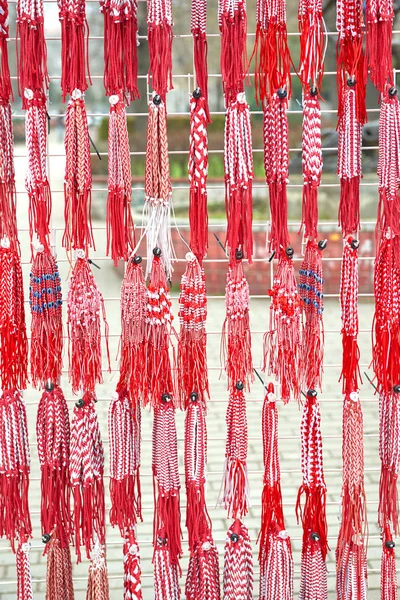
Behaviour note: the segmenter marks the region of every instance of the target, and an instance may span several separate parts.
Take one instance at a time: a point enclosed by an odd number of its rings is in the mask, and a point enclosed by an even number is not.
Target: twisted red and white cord
[[[366,5],[367,39],[367,51],[369,71],[371,80],[379,92],[383,92],[387,84],[393,85],[392,43],[392,32],[394,16],[394,4],[393,0],[367,0]]]
[[[76,395],[81,389],[94,394],[96,383],[103,383],[102,366],[102,352],[101,317],[104,323],[108,367],[110,370],[110,361],[108,345],[108,328],[103,297],[97,286],[88,261],[82,250],[77,252],[77,258],[71,276],[67,302],[67,323],[69,343],[69,376],[73,391]]]
[[[94,405],[95,397],[91,394],[86,393],[75,405],[71,428],[70,459],[70,481],[72,486],[74,501],[74,509],[73,520],[77,561],[81,562],[81,545],[85,546],[86,554],[89,559],[96,542],[105,543],[105,508],[103,475],[104,471],[104,451],[97,416]]]
[[[311,85],[321,88],[324,69],[324,63],[323,65],[325,39],[322,9],[322,0],[300,0],[298,10],[298,20],[300,35],[300,55],[299,76],[304,87]]]
[[[156,94],[160,95],[165,104],[167,92],[173,88],[172,77],[172,47],[173,39],[172,0],[147,0],[147,15],[149,58],[148,80],[151,81],[152,88]]]
[[[165,538],[159,537],[156,541],[153,560],[154,572],[154,600],[179,600],[180,598],[179,576],[178,565],[171,563],[170,550],[169,552],[168,543]]]
[[[226,286],[225,297],[226,316],[223,327],[221,342],[221,358],[227,375],[228,389],[238,381],[243,382],[246,390],[250,390],[250,385],[254,378],[253,366],[251,350],[251,337],[249,311],[250,298],[249,293],[249,286],[244,272],[241,254],[235,253],[230,260]]]
[[[280,382],[281,386],[280,392],[283,402],[287,403],[291,398],[300,399],[301,373],[303,372],[302,359],[301,323],[301,300],[297,286],[292,258],[283,253],[279,260],[278,267],[274,277],[272,289],[267,292],[271,298],[269,331],[264,335],[264,355],[263,370],[272,375]]]
[[[79,89],[75,89],[72,94],[67,106],[64,144],[66,156],[66,162],[64,180],[64,210],[65,228],[62,243],[67,250],[85,249],[86,253],[89,247],[94,247],[94,243],[91,218],[91,202],[92,178],[90,152],[90,145],[87,116],[83,94]]]
[[[132,183],[129,138],[127,126],[127,119],[124,100],[122,94],[109,96],[110,110],[108,130],[108,188],[106,221],[107,241],[107,255],[111,256],[116,267],[120,259],[127,261],[130,253],[133,249],[135,240],[134,227],[131,210]]]
[[[126,532],[123,551],[124,551],[124,593],[123,600],[142,600],[141,573],[139,548],[136,539],[134,530],[133,528]]]
[[[398,492],[397,488],[399,468],[400,452],[400,389],[397,384],[393,391],[381,393],[379,399],[379,453],[381,464],[381,471],[379,491],[378,523],[382,530],[389,527],[389,531],[392,531],[394,535],[400,535],[400,528],[398,510]]]
[[[287,37],[286,8],[286,0],[257,0],[256,9],[256,37],[252,58],[255,57],[255,72],[254,76],[256,102],[262,105],[269,102],[278,89],[286,88],[290,95],[291,83],[291,78],[290,74],[291,60]]]
[[[67,95],[68,94],[73,95],[75,89],[85,92],[88,87],[87,77],[91,83],[89,71],[88,50],[88,45],[89,29],[86,17],[86,0],[58,0],[59,18],[61,25],[61,51],[62,55],[61,72],[61,81],[62,99],[64,103]]]
[[[236,100],[236,96],[244,91],[244,80],[248,71],[246,46],[247,28],[247,21],[246,0],[218,0],[218,22],[221,35],[221,43],[220,66],[226,107]]]
[[[62,323],[62,306],[61,281],[56,260],[49,250],[45,250],[42,245],[36,248],[36,254],[32,263],[30,275],[31,340],[30,349],[30,364],[32,385],[39,389],[43,389],[47,381],[58,382],[62,371],[63,328]]]
[[[125,390],[129,392],[134,408],[140,405],[143,399],[145,376],[145,356],[147,297],[147,291],[141,264],[143,258],[135,255],[128,261],[121,289],[121,299],[120,303],[121,315],[120,362],[120,376],[116,391]]]
[[[235,520],[228,531],[225,544],[224,553],[223,592],[223,596],[224,600],[252,600],[254,579],[253,574],[253,562],[252,551],[249,534],[245,525],[239,520]]]
[[[134,100],[140,96],[138,89],[138,63],[137,48],[139,44],[137,15],[138,5],[137,0],[100,0],[100,9],[104,16],[104,85],[107,97],[120,93],[125,99]]]
[[[185,593],[187,600],[195,600],[200,597],[209,600],[220,600],[219,563],[218,550],[212,539],[197,543],[190,555],[185,588]]]
[[[360,353],[358,345],[359,322],[358,311],[358,292],[359,286],[358,263],[358,241],[349,236],[344,242],[343,254],[341,267],[340,284],[340,301],[342,325],[342,347],[343,351],[342,370],[340,380],[342,380],[342,390],[344,394],[348,394],[358,389],[361,382],[359,365]]]
[[[269,247],[270,251],[274,251],[279,256],[289,244],[288,215],[287,184],[289,180],[289,148],[287,111],[288,105],[286,92],[279,94],[274,93],[270,102],[264,106],[264,166],[269,193],[270,207],[270,232]]]
[[[177,361],[178,365],[179,403],[182,408],[190,407],[190,396],[192,392],[198,394],[202,403],[206,405],[206,399],[209,394],[207,363],[207,339],[206,328],[207,308],[206,287],[204,270],[193,253],[189,252],[186,256],[186,268],[181,280],[179,300],[179,316],[180,328]]]
[[[110,521],[113,528],[117,525],[123,538],[127,530],[131,530],[141,516],[140,460],[141,456],[140,438],[141,434],[141,416],[139,407],[133,408],[132,400],[127,391],[121,391],[113,394],[108,413],[108,425],[110,456],[110,497],[111,501],[110,516]]]
[[[46,600],[74,600],[74,589],[72,575],[72,571],[71,554],[69,545],[63,546],[58,538],[52,536],[49,545],[48,549],[46,549],[47,555],[46,586]]]
[[[172,266],[173,250],[171,236],[170,216],[172,197],[172,189],[169,164],[166,114],[165,103],[155,104],[154,99],[158,102],[157,95],[148,105],[148,117],[145,172],[145,197],[144,216],[146,220],[147,259],[146,278],[150,275],[152,265],[153,249],[158,246],[162,252],[162,263],[170,280],[172,273]]]
[[[54,530],[54,537],[60,544],[62,548],[68,547],[71,538],[72,528],[70,506],[70,497],[71,489],[69,477],[70,437],[70,429],[68,407],[61,388],[49,382],[39,402],[36,424],[36,433],[39,459],[41,470],[41,516],[42,536],[50,536]]]
[[[109,585],[106,558],[106,551],[104,543],[101,543],[98,538],[91,552],[89,568],[88,585],[87,587],[86,600],[109,600]]]
[[[252,262],[253,245],[252,230],[252,182],[254,175],[252,152],[252,142],[250,116],[250,109],[246,102],[244,93],[239,93],[236,98],[232,98],[227,108],[225,121],[224,142],[225,195],[227,222],[226,247],[232,252],[240,248],[250,263]]]
[[[320,102],[317,94],[311,90],[305,93],[303,100],[302,152],[302,168],[303,182],[302,205],[302,226],[305,237],[309,237],[313,238],[317,237],[318,219],[318,191],[321,181],[323,161],[322,156],[321,129],[321,115]]]
[[[382,547],[381,570],[381,579],[380,583],[381,595],[381,600],[398,600],[397,570],[395,552],[394,548],[395,544],[392,539],[392,535],[388,526],[382,534]]]
[[[207,195],[208,155],[207,112],[206,100],[204,95],[199,97],[192,95],[190,102],[190,136],[188,174],[190,186],[189,205],[190,241],[190,246],[198,261],[201,263],[206,254],[208,246],[208,228]]]
[[[207,62],[208,46],[206,32],[207,10],[207,0],[192,0],[191,11],[191,31],[193,38],[193,50],[194,66],[197,86],[201,92],[204,105],[204,109],[206,117],[206,123],[211,122],[208,104],[208,66]]]
[[[396,234],[400,233],[399,221],[400,213],[400,204],[398,198],[398,193],[400,186],[400,107],[396,88],[390,88],[383,94],[382,98],[379,122],[379,148],[378,169],[377,169],[379,181],[379,202],[377,226],[384,232],[388,227]]]
[[[17,591],[16,600],[33,600],[33,594],[32,579],[30,557],[30,543],[24,538],[20,543],[16,555],[17,586]]]

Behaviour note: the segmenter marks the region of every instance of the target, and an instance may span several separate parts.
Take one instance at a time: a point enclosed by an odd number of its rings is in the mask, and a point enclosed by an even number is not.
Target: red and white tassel
[[[210,600],[220,600],[219,563],[218,550],[211,538],[210,539],[196,545],[190,555],[185,589],[185,593],[187,600],[196,600],[201,597]]]
[[[46,600],[74,600],[74,591],[72,575],[72,571],[71,554],[69,545],[63,546],[58,537],[52,537],[46,550],[47,554],[46,589]]]
[[[27,384],[27,378],[28,346],[25,320],[24,297],[21,261],[17,250],[12,248],[7,238],[3,238],[0,243],[0,383],[0,387],[5,390],[13,388],[20,389],[25,389]]]
[[[88,247],[94,247],[94,243],[91,218],[91,201],[92,179],[88,125],[84,98],[81,89],[75,88],[67,105],[64,144],[66,156],[66,161],[64,181],[64,197],[65,205],[64,209],[65,229],[63,239],[63,246],[68,250],[83,249],[87,252]]]
[[[362,126],[357,116],[357,93],[352,84],[347,84],[342,91],[342,101],[343,110],[339,117],[338,128],[338,154],[337,173],[340,179],[339,225],[344,235],[349,235],[360,230],[360,198],[359,194],[360,180],[362,175],[361,160]]]
[[[94,547],[91,552],[89,570],[88,585],[87,587],[86,600],[109,600],[109,588],[106,558],[105,545],[103,544],[97,539]]]
[[[16,555],[17,586],[17,600],[33,600],[33,594],[32,579],[30,557],[30,543],[25,539],[21,539]]]
[[[246,40],[247,34],[247,19],[246,4],[245,0],[218,0],[218,22],[221,35],[221,45],[220,64],[223,88],[225,97],[225,106],[229,107],[231,103],[236,101],[236,96],[244,91],[244,80],[248,69],[247,62]]]
[[[152,263],[152,268],[147,293],[146,332],[146,354],[145,361],[141,368],[145,368],[144,393],[143,402],[145,406],[149,403],[152,408],[158,407],[161,398],[164,393],[173,393],[174,388],[169,351],[173,317],[171,308],[172,306],[168,284],[158,249],[156,247]]]
[[[88,89],[87,74],[90,82],[88,55],[88,36],[89,30],[86,15],[86,0],[59,0],[58,4],[59,10],[59,19],[61,23],[61,32],[62,66],[61,79],[62,99],[64,103],[67,95],[68,94],[72,95],[77,88],[83,93]]]
[[[78,563],[81,559],[81,545],[85,546],[86,554],[89,559],[97,539],[101,546],[105,540],[105,508],[103,475],[104,471],[104,454],[100,431],[94,404],[95,399],[92,394],[87,393],[75,404],[71,430],[70,461],[70,481],[72,486],[74,502],[74,527],[76,552]]]
[[[139,549],[133,528],[126,533],[124,544],[124,593],[123,600],[142,600],[141,576],[140,559]]]
[[[152,252],[155,247],[159,247],[162,252],[162,263],[170,280],[172,273],[172,264],[173,250],[171,237],[170,216],[172,197],[172,189],[169,166],[167,130],[165,104],[160,100],[160,96],[155,95],[148,107],[148,118],[145,175],[145,200],[144,215],[147,220],[146,228],[147,250],[147,263],[146,278],[150,274],[152,263]]]
[[[280,477],[280,467],[278,449],[278,414],[273,384],[270,383],[264,400],[262,414],[262,427],[264,474],[262,500],[261,529],[259,535],[260,548],[259,552],[260,574],[260,585],[259,596],[260,600],[274,600],[278,598],[285,600],[293,600],[293,586],[294,566],[290,539],[286,530],[284,523]]]
[[[395,544],[391,538],[390,530],[386,528],[382,536],[382,548],[381,571],[381,579],[380,584],[381,594],[380,596],[381,600],[398,600],[398,596],[397,573],[395,552],[394,548]]]
[[[120,350],[120,377],[117,387],[117,391],[127,389],[134,407],[138,407],[143,398],[145,379],[145,364],[146,348],[145,344],[146,336],[147,293],[142,266],[142,257],[135,255],[128,261],[121,289],[121,327]]]
[[[49,543],[52,532],[62,548],[68,547],[71,537],[70,494],[71,490],[69,478],[70,436],[70,429],[68,409],[66,401],[61,388],[49,381],[39,403],[36,424],[36,433],[38,448],[38,454],[41,470],[41,523],[43,540]]]
[[[250,110],[246,102],[244,93],[240,93],[232,98],[227,108],[225,124],[224,141],[225,194],[227,221],[226,246],[232,252],[239,248],[251,264],[253,251],[252,222],[252,181],[254,176],[253,167]]]
[[[267,183],[269,190],[271,231],[270,232],[269,248],[279,256],[289,244],[289,235],[287,223],[288,214],[287,186],[289,174],[289,147],[287,110],[288,106],[286,90],[279,90],[278,93],[274,93],[270,102],[264,106],[264,165]]]
[[[322,389],[323,360],[324,352],[324,335],[323,312],[324,308],[323,291],[322,249],[318,242],[312,239],[308,239],[303,260],[300,269],[299,291],[302,303],[302,344],[303,354],[301,362],[303,369],[301,380],[303,389],[317,388]]]
[[[173,35],[172,4],[171,0],[147,0],[147,21],[148,31],[149,63],[148,79],[151,80],[152,89],[161,96],[162,100],[165,104],[167,92],[173,88],[172,79],[172,49]]]
[[[379,401],[379,452],[381,463],[381,471],[379,491],[378,525],[384,530],[389,525],[395,535],[400,535],[400,527],[398,509],[398,492],[397,488],[399,468],[400,452],[400,386],[397,384],[392,392],[384,392],[380,394]]]
[[[388,227],[396,235],[400,233],[399,221],[400,215],[400,203],[398,197],[398,193],[400,186],[400,106],[396,88],[392,87],[383,94],[382,98],[379,122],[379,156],[378,161],[379,195],[378,221],[377,225],[384,233]]]
[[[205,278],[204,269],[200,265],[194,254],[190,252],[186,256],[186,268],[181,280],[179,302],[179,314],[180,328],[177,361],[178,365],[179,403],[182,408],[188,408],[191,404],[189,398],[191,393],[194,392],[199,395],[201,402],[205,405],[209,393],[207,363],[207,337],[206,330],[207,304]]]
[[[193,52],[196,81],[197,86],[201,91],[206,119],[206,123],[211,122],[208,104],[208,66],[207,62],[208,46],[206,32],[207,10],[207,0],[192,0],[191,13],[191,31],[193,38]]]
[[[304,228],[304,235],[308,238],[316,238],[318,225],[318,191],[321,181],[323,161],[322,156],[321,129],[321,115],[320,102],[318,97],[318,93],[312,89],[305,93],[303,100],[302,154],[303,193],[302,194],[302,228]]]
[[[140,407],[134,409],[131,399],[127,391],[113,394],[109,409],[108,424],[110,451],[110,497],[111,501],[110,516],[110,522],[113,527],[118,526],[122,536],[136,524],[137,520],[141,518],[140,466],[140,446],[141,424]]]
[[[342,340],[343,356],[341,377],[342,383],[343,393],[347,394],[358,390],[361,382],[361,378],[359,364],[360,353],[357,340],[359,331],[358,310],[358,241],[349,236],[344,242],[343,254],[341,267],[340,290],[340,303],[342,319]]]
[[[394,16],[394,4],[393,0],[367,0],[366,5],[367,39],[367,51],[369,71],[371,80],[379,92],[383,92],[387,84],[393,85],[392,44],[392,32]]]
[[[224,557],[223,590],[223,596],[224,600],[252,600],[253,596],[253,585],[254,581],[253,572],[253,561],[251,545],[248,531],[244,524],[239,520],[235,520],[228,531],[225,544]]]
[[[295,400],[300,398],[301,385],[300,376],[303,370],[302,363],[301,318],[301,301],[296,282],[292,258],[294,249],[288,247],[287,254],[282,254],[279,260],[278,267],[274,277],[272,289],[268,292],[271,298],[269,331],[264,335],[264,359],[263,370],[267,371],[269,376],[274,375],[281,385],[280,394],[284,403],[288,402],[292,396]]]
[[[298,11],[298,20],[300,35],[300,58],[299,75],[304,87],[310,83],[314,87],[321,88],[324,69],[323,59],[324,57],[324,32],[322,8],[322,0],[300,0]]]
[[[207,195],[208,153],[207,114],[207,107],[204,95],[198,96],[198,92],[196,89],[190,100],[190,138],[188,171],[190,187],[189,204],[190,240],[190,246],[198,261],[201,263],[206,254],[208,246],[208,228]]]
[[[320,427],[321,417],[316,390],[308,390],[303,409],[301,428],[301,464],[303,479],[302,485],[299,489],[296,506],[296,515],[302,520],[303,534],[301,564],[301,577],[299,599],[306,600],[312,597],[321,600],[328,600],[327,573],[325,561],[328,549],[327,536],[326,507],[326,488],[323,469],[323,460],[322,439]],[[304,493],[306,502],[301,508],[301,498]]]
[[[48,380],[57,384],[61,375],[62,367],[63,332],[62,319],[62,306],[61,281],[56,260],[49,250],[45,250],[42,246],[38,246],[32,263],[30,275],[31,338],[30,351],[30,362],[32,385],[39,389],[43,389]]]
[[[243,382],[246,390],[250,390],[250,385],[254,378],[253,366],[251,350],[251,336],[249,314],[249,308],[250,300],[248,283],[245,276],[242,261],[243,255],[242,251],[237,251],[230,261],[227,278],[225,298],[226,316],[223,327],[221,343],[221,354],[228,380],[228,387],[239,381]]]
[[[343,467],[341,522],[336,551],[336,569],[337,573],[336,584],[337,596],[339,600],[367,600],[367,564],[366,559],[365,536],[367,530],[366,513],[366,502],[364,484],[363,414],[358,392],[355,390],[345,395],[343,410],[343,443],[342,447]]]
[[[155,546],[153,562],[154,568],[154,600],[180,600],[179,574],[177,565],[171,564],[171,557],[166,538],[158,537],[155,542],[156,546]]]
[[[103,297],[97,286],[88,261],[84,256],[84,252],[81,250],[77,252],[77,258],[72,272],[67,301],[67,311],[68,317],[67,322],[69,342],[69,375],[74,395],[81,390],[94,394],[96,384],[103,382],[102,370],[101,323],[101,316],[104,320],[108,367],[110,363],[108,345],[108,328]]]
[[[252,58],[255,57],[255,94],[257,102],[263,105],[270,100],[279,88],[287,88],[290,94],[291,82],[290,72],[291,60],[287,37],[286,10],[286,0],[257,0],[256,11],[256,38]]]
[[[110,96],[110,112],[108,130],[108,187],[106,223],[107,231],[107,255],[111,255],[116,267],[120,259],[127,261],[128,257],[134,246],[134,228],[131,210],[132,180],[129,141],[126,112],[122,93]]]
[[[138,7],[137,0],[101,0],[100,9],[104,16],[104,84],[107,97],[121,93],[126,99],[128,95],[130,100],[134,100],[140,96],[138,89],[138,63],[137,48],[139,44],[138,39],[138,32],[137,11]]]

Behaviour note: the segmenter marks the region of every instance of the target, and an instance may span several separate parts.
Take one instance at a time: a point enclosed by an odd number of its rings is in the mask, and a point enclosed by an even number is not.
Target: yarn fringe
[[[204,109],[207,123],[211,123],[211,120],[208,103],[208,66],[207,62],[208,50],[208,44],[205,30],[201,32],[201,28],[193,25],[193,6],[192,9],[192,25],[191,30],[193,37],[193,45],[194,63],[197,85],[200,89],[202,93],[202,97],[204,100]],[[206,7],[204,7],[204,12],[206,11]]]
[[[25,12],[26,6],[25,2],[18,1],[17,6],[16,32],[17,44],[18,92],[22,100],[22,107],[25,111],[28,106],[27,99],[24,93],[26,89],[37,91],[41,93],[48,89],[49,83],[49,77],[47,69],[47,51],[44,30],[43,2],[32,3],[28,10],[30,9],[30,13]]]
[[[148,15],[148,36],[149,58],[149,64],[148,79],[151,80],[152,89],[161,96],[162,100],[165,104],[167,92],[173,89],[172,76],[172,48],[173,38],[172,21],[167,17],[161,20],[150,21],[149,10]],[[165,1],[170,4],[170,0]],[[154,0],[150,3],[153,4]]]
[[[65,102],[67,94],[72,94],[76,88],[82,92],[87,91],[88,85],[88,78],[91,85],[88,55],[88,49],[89,29],[86,17],[86,11],[85,0],[75,0],[74,4],[66,0],[60,0],[59,5],[59,17],[61,24],[61,79],[62,101]]]
[[[322,2],[309,2],[306,0],[301,0],[298,11],[298,20],[300,36],[300,53],[299,76],[305,89],[311,84],[321,90],[324,71],[324,57],[325,33],[323,23]]]
[[[367,41],[366,45],[370,78],[372,82],[380,93],[383,93],[388,84],[392,87],[393,83],[392,52],[392,35],[394,12],[391,6],[391,15],[384,15],[384,19],[380,16],[375,18],[368,14],[371,3],[367,3]]]
[[[246,6],[244,2],[239,2],[229,3],[224,0],[220,0],[218,9],[219,13],[219,26],[221,34],[221,45],[220,64],[225,100],[225,106],[228,107],[231,103],[236,101],[236,96],[244,90],[244,81],[247,71],[247,53],[246,49],[247,21]]]
[[[4,36],[0,34],[0,158],[0,238],[7,237],[13,250],[19,250],[16,214],[16,198],[15,177],[14,154],[14,143],[12,121],[12,108],[10,100],[12,94],[10,76],[8,66],[7,42]],[[8,18],[7,2],[2,4],[6,18]],[[1,23],[0,26],[4,29],[6,23]]]

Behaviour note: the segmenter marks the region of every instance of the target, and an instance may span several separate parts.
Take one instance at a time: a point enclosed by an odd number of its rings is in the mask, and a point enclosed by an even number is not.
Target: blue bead
[[[52,288],[47,288],[47,294],[50,294],[48,295],[52,294],[52,290],[53,292]]]

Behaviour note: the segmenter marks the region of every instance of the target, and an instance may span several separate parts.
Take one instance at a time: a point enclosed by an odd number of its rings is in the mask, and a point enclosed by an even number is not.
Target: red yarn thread
[[[321,89],[324,70],[323,60],[325,40],[322,9],[322,0],[300,0],[298,10],[298,20],[300,35],[300,55],[299,76],[304,87],[307,88],[309,83]]]
[[[392,50],[392,31],[394,15],[394,5],[392,0],[367,0],[366,5],[367,37],[367,51],[369,71],[371,80],[379,92],[383,92],[387,84],[393,85]]]
[[[147,18],[148,34],[149,62],[148,81],[151,81],[152,89],[160,96],[165,104],[167,92],[173,89],[172,78],[172,49],[173,37],[172,4],[171,0],[147,0]]]
[[[247,72],[247,54],[246,47],[247,25],[247,19],[246,4],[245,0],[218,0],[218,22],[221,35],[221,42],[220,65],[223,89],[225,97],[225,106],[227,107],[236,100],[236,96],[244,91],[244,82]]]
[[[208,46],[206,32],[207,10],[207,0],[192,0],[191,13],[191,31],[193,38],[193,50],[196,81],[198,88],[200,88],[204,104],[204,109],[207,123],[211,122],[208,104],[208,66],[207,62]]]

